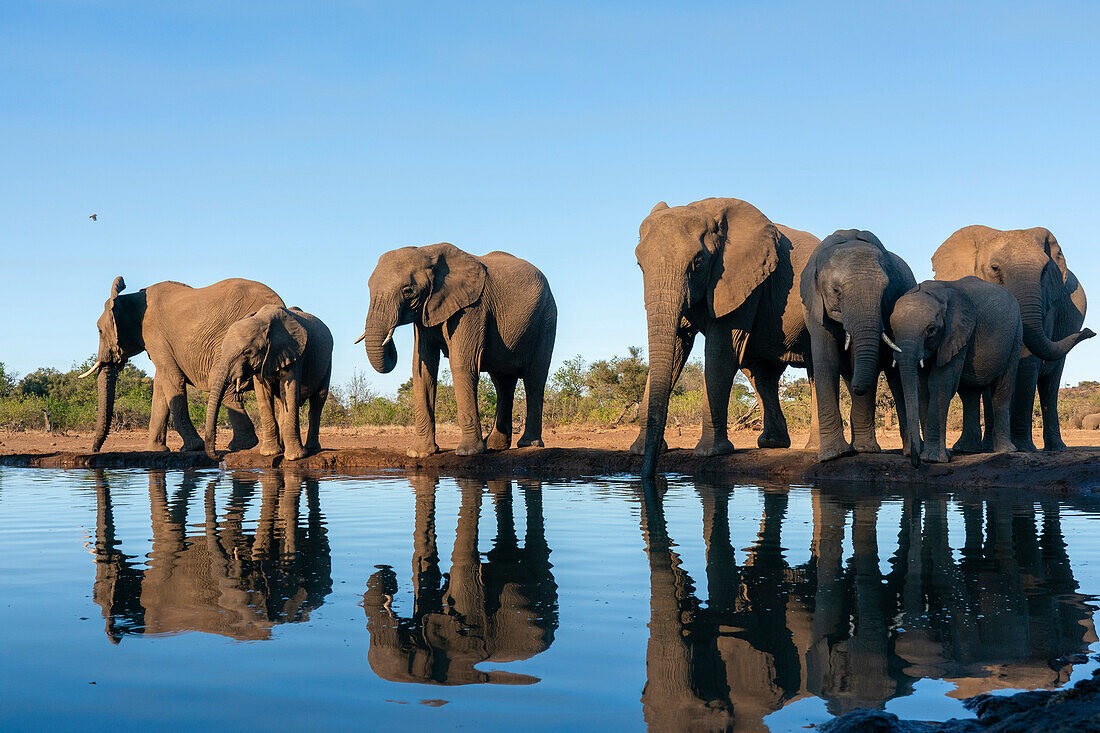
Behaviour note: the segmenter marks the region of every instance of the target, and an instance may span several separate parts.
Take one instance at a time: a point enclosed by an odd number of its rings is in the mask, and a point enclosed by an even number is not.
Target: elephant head
[[[363,341],[372,366],[381,373],[388,373],[396,366],[397,352],[391,338],[397,326],[414,322],[430,328],[439,326],[461,310],[474,304],[480,299],[485,286],[486,269],[478,259],[447,242],[421,247],[405,247],[384,253],[369,279],[370,303],[363,334],[357,342]]]
[[[643,475],[653,475],[665,427],[679,331],[691,312],[705,312],[704,318],[723,318],[740,308],[778,265],[780,235],[776,227],[755,207],[741,200],[712,198],[686,205],[670,208],[663,202],[657,204],[640,226],[640,239],[635,255],[643,274],[650,360],[649,395],[643,468]]]
[[[1003,287],[1017,299],[1021,309],[1024,345],[1038,358],[1050,361],[1061,360],[1075,344],[1096,334],[1088,329],[1069,335],[1057,342],[1051,340],[1059,298],[1070,275],[1063,254],[1053,234],[1044,228],[1002,231],[983,226],[967,226],[955,232],[937,249],[931,260],[938,280],[954,280],[971,275]]]
[[[890,321],[895,343],[900,350],[896,356],[904,390],[910,461],[914,467],[919,466],[921,449],[919,423],[920,409],[918,395],[919,374],[927,362],[941,367],[946,365],[968,344],[976,326],[978,312],[975,303],[963,293],[940,282],[926,281],[897,300]]]
[[[110,429],[113,415],[116,382],[119,370],[124,366],[127,360],[145,350],[142,328],[146,302],[144,289],[135,294],[119,295],[125,288],[123,277],[117,276],[112,284],[109,298],[105,303],[103,312],[97,322],[99,345],[96,363],[79,378],[84,378],[97,373],[98,387],[97,417],[92,451],[98,453]]]
[[[873,233],[859,230],[839,230],[824,240],[803,273],[813,283],[811,296],[820,302],[820,316],[826,327],[832,323],[840,326],[844,331],[845,350],[851,345],[853,356],[852,393],[864,396],[872,387],[877,375],[881,341],[884,335],[884,317],[888,316],[887,308],[900,295],[899,278],[891,278],[896,268],[892,257]]]
[[[218,360],[211,369],[209,379],[209,396],[205,428],[205,442],[208,455],[216,459],[215,445],[217,417],[221,402],[230,386],[237,392],[243,391],[254,377],[270,381],[277,373],[294,365],[304,355],[308,334],[296,317],[285,308],[267,304],[255,313],[237,321],[230,326],[222,342]]]

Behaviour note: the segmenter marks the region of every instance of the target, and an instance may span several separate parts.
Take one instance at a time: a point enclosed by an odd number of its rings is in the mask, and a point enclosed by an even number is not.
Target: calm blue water
[[[924,720],[967,716],[960,699],[984,691],[1058,687],[1092,674],[1100,575],[1100,513],[1054,500],[971,499],[915,490],[887,495],[791,487],[715,486],[673,478],[647,492],[630,477],[578,481],[480,480],[393,475],[364,478],[311,477],[281,472],[0,470],[0,729],[271,729],[337,727],[415,729],[637,730],[796,730],[856,707],[872,706]]]

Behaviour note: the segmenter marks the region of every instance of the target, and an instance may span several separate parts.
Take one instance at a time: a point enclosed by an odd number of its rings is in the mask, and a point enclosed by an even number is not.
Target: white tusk
[[[846,331],[845,334],[846,335],[844,349],[846,352],[849,348],[851,343],[851,337],[850,333]]]
[[[242,379],[238,376],[235,381],[235,392],[240,393],[242,390]]]
[[[883,341],[893,350],[896,352],[901,353],[902,349],[898,347],[883,331],[882,336]]]
[[[366,332],[364,332],[354,343],[354,344],[358,344],[363,341],[366,337]]]
[[[382,346],[384,347],[389,344],[392,340],[392,336],[394,332],[394,329],[391,329],[388,333],[386,339],[382,342]]]
[[[919,361],[919,366],[922,368],[924,368],[924,360],[922,357]]]
[[[102,368],[103,364],[102,362],[97,360],[95,364],[88,370],[84,373],[79,375],[78,378],[81,379],[85,378],[97,372]]]
[[[897,362],[895,357],[892,361],[891,367],[894,368],[898,367],[897,366]]]

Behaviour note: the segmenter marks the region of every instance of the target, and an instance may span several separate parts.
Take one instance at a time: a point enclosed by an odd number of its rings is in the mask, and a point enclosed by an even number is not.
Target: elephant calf
[[[222,341],[219,359],[211,370],[210,391],[205,430],[205,444],[208,455],[216,460],[215,444],[217,416],[222,401],[229,390],[239,394],[251,381],[256,392],[261,418],[261,454],[269,455],[283,454],[286,460],[297,460],[320,449],[318,433],[321,412],[328,395],[333,343],[330,331],[320,319],[299,309],[269,305],[231,325]],[[299,408],[302,401],[309,400],[307,441],[303,447],[300,435]]]
[[[953,450],[972,452],[981,450],[982,436],[978,418],[978,406],[983,390],[991,391],[992,416],[987,402],[986,433],[992,436],[994,452],[1014,452],[1010,416],[1023,332],[1020,307],[1014,297],[1002,287],[971,276],[952,281],[925,281],[898,299],[889,322],[899,351],[896,356],[904,392],[910,460],[917,467],[922,459],[928,462],[947,462],[949,458],[945,443],[948,408],[953,395],[958,392],[965,405],[963,433]],[[924,414],[924,447],[921,451],[918,429],[918,414]]]
[[[438,452],[435,436],[435,396],[440,353],[449,357],[462,436],[457,455],[474,455],[489,449],[506,450],[511,444],[513,398],[518,379],[523,379],[527,405],[526,425],[518,446],[542,445],[542,417],[544,393],[556,332],[557,307],[545,276],[533,265],[501,251],[475,257],[446,242],[422,247],[406,247],[383,253],[369,280],[370,304],[362,340],[373,368],[384,374],[395,368],[398,354],[391,338],[398,325],[414,323],[413,384],[416,442],[406,453],[419,458]],[[477,404],[477,386],[480,372],[489,373],[497,393],[495,428],[486,443],[483,438]]]

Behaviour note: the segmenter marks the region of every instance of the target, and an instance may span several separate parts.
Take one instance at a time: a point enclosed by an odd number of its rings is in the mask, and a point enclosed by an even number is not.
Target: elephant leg
[[[854,453],[852,445],[845,439],[843,422],[839,405],[839,348],[832,336],[822,329],[820,334],[813,334],[811,340],[813,352],[814,376],[813,388],[816,400],[819,428],[819,438],[818,453],[820,461],[827,461]]]
[[[494,429],[486,441],[487,448],[491,450],[507,450],[511,444],[514,397],[517,380],[515,376],[491,373],[490,377],[496,391],[497,399]]]
[[[1018,451],[1033,452],[1037,451],[1033,438],[1032,431],[1034,404],[1040,362],[1036,357],[1030,356],[1019,360],[1013,398],[1011,414],[1011,433],[1013,441]]]
[[[305,445],[306,450],[310,453],[315,453],[321,450],[319,439],[319,429],[321,417],[328,395],[329,388],[327,382],[309,397],[307,439]]]
[[[1015,451],[1016,447],[1012,439],[1011,428],[1011,415],[1016,379],[1016,368],[1010,368],[993,387],[985,390],[984,395],[986,402],[986,430],[987,436],[991,441],[990,450],[998,453]]]
[[[696,334],[694,330],[682,328],[678,332],[673,357],[672,385],[676,383],[690,354]],[[639,435],[629,449],[632,454],[639,455],[644,454],[650,386],[648,378],[645,387],[638,411]],[[662,435],[660,451],[664,453],[669,448]]]
[[[169,451],[166,442],[169,413],[169,406],[161,379],[154,377],[154,383],[148,439],[146,450],[157,452]]]
[[[476,366],[463,363],[457,359],[453,349],[451,355],[451,367],[453,384],[457,406],[457,421],[462,433],[462,438],[455,452],[462,457],[484,453],[487,447],[483,438],[477,400],[477,390],[479,374]]]
[[[952,447],[951,452],[962,454],[984,452],[984,447],[980,414],[984,391],[960,387],[959,393],[963,409],[963,426],[961,435]],[[988,423],[989,413],[987,409],[986,419]]]
[[[960,353],[953,360],[943,367],[933,367],[928,376],[928,404],[925,428],[925,441],[920,460],[930,463],[942,463],[951,460],[946,448],[946,428],[950,401],[958,389],[965,355]]]
[[[819,436],[820,431],[816,388],[812,370],[807,369],[807,373],[810,391],[810,419],[809,432],[804,449],[809,450],[815,450],[818,448]]]
[[[1067,447],[1061,436],[1060,423],[1057,407],[1058,399],[1058,392],[1065,361],[1063,359],[1056,362],[1043,365],[1050,369],[1050,374],[1040,374],[1037,381],[1037,387],[1043,421],[1043,427],[1044,451],[1053,452],[1066,451]]]
[[[902,444],[903,455],[909,456],[908,418],[900,372],[895,369],[887,369],[884,373],[886,377],[888,387],[894,402],[899,425],[899,431]]]
[[[549,367],[548,357],[544,364],[524,376],[523,380],[526,399],[526,414],[524,431],[518,442],[519,447],[535,446],[540,447],[544,446],[542,434],[545,388]]]
[[[248,450],[259,443],[253,424],[244,409],[243,402],[240,394],[230,390],[223,401],[234,436],[228,446],[230,451]]]
[[[748,335],[743,331],[730,329],[720,324],[712,324],[707,332],[705,341],[704,381],[708,410],[704,415],[701,438],[694,451],[694,455],[705,457],[732,453],[734,448],[728,437],[728,409],[731,390],[740,365],[740,358]]]
[[[283,454],[285,460],[299,460],[308,454],[301,441],[300,428],[300,391],[299,380],[293,376],[287,376],[279,379],[278,387],[281,398],[278,405],[279,417],[278,421],[284,449]]]
[[[994,388],[987,388],[982,391],[982,406],[984,413],[984,431],[982,439],[982,452],[994,452],[995,440],[994,432],[991,427],[994,423],[993,417],[995,412],[995,407]],[[1009,411],[1011,408],[1011,395],[1009,398]],[[1012,372],[1015,376],[1015,367]],[[1013,375],[1013,382],[1015,378]]]
[[[192,452],[205,450],[205,445],[203,440],[198,434],[190,418],[186,392],[186,384],[182,373],[176,371],[165,375],[164,386],[164,393],[167,399],[174,427],[183,440],[182,452]]]
[[[850,383],[848,384],[851,397],[851,419],[852,445],[857,453],[877,453],[882,450],[877,442],[875,423],[878,378],[876,374],[867,393],[863,395],[852,394]]]
[[[262,455],[271,456],[282,453],[282,446],[279,439],[275,405],[274,406],[276,385],[261,379],[257,376],[253,378],[253,385],[260,414],[260,424],[261,430],[259,451]]]
[[[789,448],[791,443],[787,425],[778,396],[780,379],[786,365],[781,363],[773,364],[758,362],[751,367],[743,369],[751,380],[762,410],[763,430],[757,441],[759,448]]]
[[[436,442],[435,418],[436,391],[440,351],[439,346],[426,334],[422,333],[419,326],[414,326],[413,383],[414,409],[416,442],[405,451],[411,457],[424,457],[438,452],[439,448]]]

